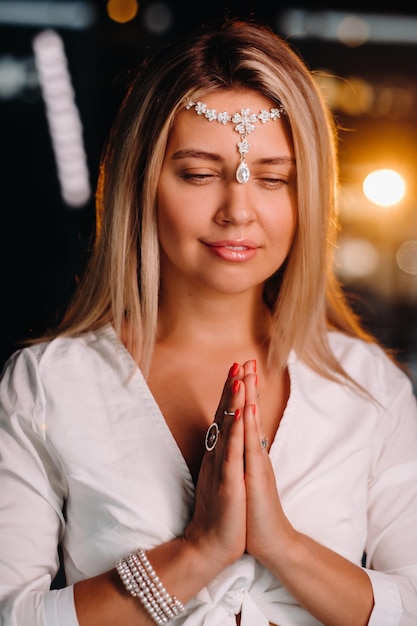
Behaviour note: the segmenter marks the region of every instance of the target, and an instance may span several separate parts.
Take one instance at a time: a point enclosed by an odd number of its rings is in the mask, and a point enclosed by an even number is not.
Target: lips
[[[255,249],[259,246],[254,242],[250,240],[239,239],[237,240],[225,240],[210,242],[206,244],[213,247],[220,247],[236,249]]]
[[[224,260],[234,262],[242,262],[247,261],[255,257],[259,246],[254,242],[250,240],[244,240],[241,239],[237,240],[224,240],[205,243],[209,249],[217,256]]]
[[[247,250],[248,248],[244,246],[236,246],[228,245],[223,247],[233,250]]]

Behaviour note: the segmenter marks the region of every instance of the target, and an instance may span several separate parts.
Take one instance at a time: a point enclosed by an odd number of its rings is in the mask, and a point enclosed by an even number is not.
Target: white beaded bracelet
[[[185,612],[185,608],[181,602],[174,596],[170,596],[157,575],[150,562],[144,550],[138,549],[137,551],[116,562],[116,569],[126,589],[130,592],[132,596],[139,598],[145,608],[151,617],[158,625],[162,625],[174,620]]]

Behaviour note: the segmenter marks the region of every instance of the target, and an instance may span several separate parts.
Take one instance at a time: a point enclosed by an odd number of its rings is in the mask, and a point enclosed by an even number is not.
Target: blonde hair
[[[205,29],[160,51],[147,60],[136,74],[112,129],[103,155],[97,191],[97,229],[94,249],[73,300],[55,333],[75,335],[110,324],[146,374],[148,370],[157,333],[159,277],[159,252],[156,213],[156,191],[169,132],[177,111],[190,99],[196,99],[209,91],[241,88],[253,90],[284,106],[294,145],[297,168],[298,202],[297,225],[293,245],[284,265],[265,284],[264,297],[273,317],[269,364],[285,365],[291,350],[317,371],[330,378],[347,378],[331,351],[327,337],[328,330],[333,328],[368,341],[372,338],[363,330],[348,305],[333,271],[333,253],[337,231],[335,200],[337,182],[336,131],[333,121],[316,85],[313,75],[295,50],[268,27],[251,21],[229,20],[216,30]]]

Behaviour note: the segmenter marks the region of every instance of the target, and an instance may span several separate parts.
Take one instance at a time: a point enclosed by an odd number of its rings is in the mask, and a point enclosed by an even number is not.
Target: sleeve
[[[12,356],[5,366],[0,383],[0,622],[4,626],[78,626],[73,599],[73,587],[60,590],[50,590],[51,583],[59,568],[58,545],[64,531],[65,523],[62,511],[66,495],[66,482],[47,440],[46,403],[39,377],[37,362],[33,350],[25,349]]]
[[[417,405],[410,381],[403,373],[394,369],[389,372],[389,381],[385,384],[390,390],[390,398],[380,418],[374,437],[375,444],[372,471],[369,482],[368,535],[366,549],[366,570],[373,586],[375,605],[368,626],[416,626],[417,622]]]

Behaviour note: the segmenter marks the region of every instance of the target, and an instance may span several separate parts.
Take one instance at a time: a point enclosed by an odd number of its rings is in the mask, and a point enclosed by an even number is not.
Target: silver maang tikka
[[[236,171],[236,180],[240,183],[247,183],[250,177],[250,171],[245,159],[249,149],[250,145],[247,140],[247,136],[255,130],[255,126],[258,121],[265,123],[271,120],[274,121],[280,118],[286,111],[281,103],[276,107],[269,110],[261,110],[260,114],[251,113],[249,109],[244,109],[232,115],[226,112],[217,113],[216,109],[209,109],[205,103],[189,101],[186,105],[187,110],[194,108],[198,115],[202,115],[209,121],[216,121],[224,125],[231,121],[235,126],[234,130],[240,134],[241,140],[236,144],[240,155],[240,163]]]

